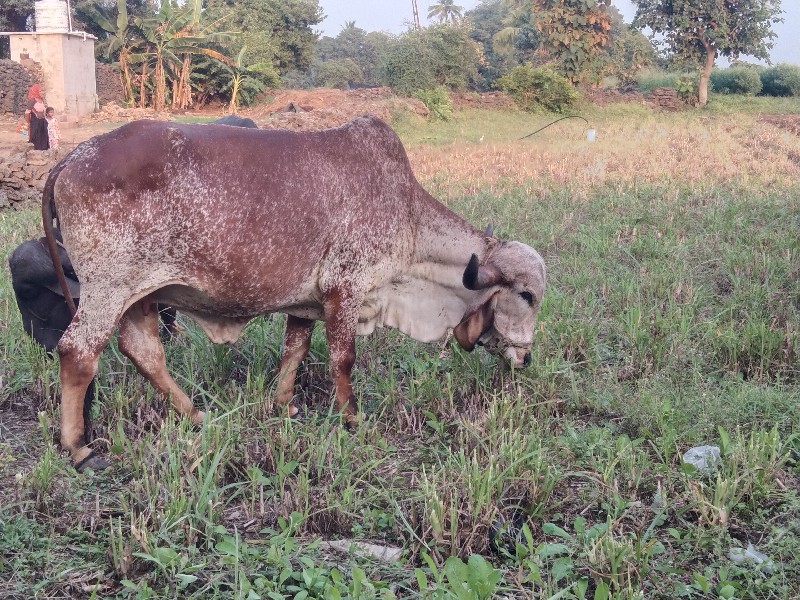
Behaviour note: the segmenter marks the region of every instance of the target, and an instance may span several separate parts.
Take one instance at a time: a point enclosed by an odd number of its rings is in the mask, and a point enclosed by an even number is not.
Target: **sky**
[[[324,35],[336,36],[347,21],[355,21],[355,25],[367,31],[386,31],[392,33],[400,33],[406,30],[413,21],[411,0],[318,0],[327,17],[318,27]],[[800,0],[782,0],[782,5],[784,22],[774,26],[774,30],[778,37],[774,41],[771,57],[773,63],[789,63],[800,64]],[[613,0],[613,4],[620,10],[626,22],[630,22],[636,12],[630,0]],[[417,0],[421,23],[424,27],[427,23],[428,7],[437,0]],[[464,12],[478,5],[480,0],[456,0],[456,4],[463,7]]]

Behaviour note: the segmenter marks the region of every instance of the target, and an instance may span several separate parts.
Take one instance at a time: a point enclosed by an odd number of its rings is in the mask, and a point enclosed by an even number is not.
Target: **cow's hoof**
[[[190,419],[192,423],[195,427],[199,427],[203,423],[205,416],[205,412],[197,408],[193,408],[190,414]]]
[[[110,463],[103,458],[96,455],[92,452],[85,458],[79,462],[74,464],[74,467],[77,472],[82,473],[88,469],[95,471],[100,471],[109,467]]]
[[[299,408],[292,404],[287,404],[287,416],[291,419],[295,420],[299,420]]]
[[[357,415],[343,415],[342,418],[344,427],[347,431],[352,433],[357,430],[360,420]]]

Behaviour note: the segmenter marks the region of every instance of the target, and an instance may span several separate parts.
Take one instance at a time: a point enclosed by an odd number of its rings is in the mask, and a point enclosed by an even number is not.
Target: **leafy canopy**
[[[772,30],[772,25],[781,21],[781,0],[631,0],[638,9],[632,25],[640,28],[649,27],[653,32],[653,39],[656,44],[665,45],[674,58],[696,64],[699,57],[703,56],[708,46],[716,50],[717,55],[737,59],[741,53],[768,61],[773,38],[777,36]]]

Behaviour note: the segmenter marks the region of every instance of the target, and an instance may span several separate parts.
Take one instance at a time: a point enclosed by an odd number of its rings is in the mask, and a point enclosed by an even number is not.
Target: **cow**
[[[14,249],[8,259],[8,264],[11,275],[12,285],[24,330],[34,341],[51,353],[55,350],[60,339],[72,319],[72,313],[59,284],[45,237],[25,241]],[[60,233],[57,228],[53,230],[57,241],[57,249],[62,266],[70,298],[76,305],[79,301],[80,289],[79,281],[61,241]],[[175,308],[158,305],[164,337],[170,337],[177,329]],[[92,437],[89,417],[94,396],[94,382],[92,381],[85,392],[83,407],[85,439]]]
[[[72,320],[72,313],[61,288],[50,256],[46,237],[24,241],[13,250],[8,260],[13,288],[24,330],[33,340],[50,352],[55,350],[62,335]],[[64,272],[71,300],[77,305],[80,297],[80,284],[61,240],[60,232],[55,227],[54,232],[57,242],[57,249]],[[165,335],[172,335],[177,329],[175,309],[164,305],[158,307]]]
[[[258,128],[257,124],[252,119],[232,114],[228,114],[209,123],[214,124],[252,128]]]
[[[38,343],[49,351],[53,351],[72,318],[71,310],[58,281],[45,238],[24,241],[12,253],[9,259],[9,267],[12,277],[12,284],[22,319],[24,330]],[[62,242],[60,233],[56,227],[54,231],[57,241],[57,251],[63,266],[71,300],[76,303],[80,300],[80,284]],[[251,128],[257,128],[256,123],[251,119],[233,115],[227,115],[208,123],[212,125],[224,125]],[[158,307],[166,333],[171,335],[176,329],[176,314],[173,308],[162,305]]]
[[[24,330],[33,340],[50,352],[54,351],[63,333],[70,323],[80,296],[80,284],[62,242],[60,231],[55,227],[54,232],[57,242],[57,249],[63,269],[73,307],[66,299],[60,286],[48,248],[46,238],[27,240],[13,250],[8,261],[14,291]],[[169,338],[179,330],[175,308],[159,304],[158,309],[163,337]],[[258,128],[254,120],[236,115],[227,115],[209,123],[213,125],[224,125],[251,128]],[[86,437],[91,436],[87,418],[91,413],[91,405],[94,395],[94,383],[87,387],[83,405]]]
[[[335,402],[346,424],[358,423],[350,374],[355,360],[355,335],[367,335],[378,327],[393,327],[422,342],[441,339],[451,327],[458,344],[467,351],[479,344],[517,368],[529,364],[536,319],[545,289],[547,269],[539,253],[521,242],[500,240],[477,229],[432,197],[416,180],[401,141],[386,123],[365,115],[336,128],[311,132],[245,129],[147,121],[134,122],[80,144],[51,170],[43,191],[43,222],[55,263],[59,256],[51,231],[54,212],[59,216],[64,243],[82,284],[80,308],[59,343],[61,394],[61,443],[78,470],[108,466],[84,441],[81,407],[84,390],[96,372],[99,355],[118,325],[118,346],[162,396],[169,397],[176,411],[200,425],[204,416],[168,374],[153,305],[162,301],[194,319],[214,343],[234,342],[253,317],[278,311],[287,315],[274,401],[291,417],[299,411],[292,403],[296,372],[308,351],[315,321],[324,321]]]
[[[72,318],[50,256],[46,238],[26,240],[14,249],[7,261],[11,275],[12,285],[25,332],[48,351],[53,351]],[[70,297],[76,302],[79,297],[79,283],[69,258],[61,242],[61,235],[56,228],[54,232],[58,243],[57,249],[64,272]]]

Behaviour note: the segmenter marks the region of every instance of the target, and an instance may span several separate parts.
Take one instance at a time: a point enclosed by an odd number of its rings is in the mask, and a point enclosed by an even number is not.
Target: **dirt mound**
[[[426,118],[429,111],[421,101],[416,99],[398,97],[387,87],[365,89],[345,90],[322,88],[310,90],[275,90],[273,99],[270,103],[242,111],[242,114],[253,118],[262,128],[282,128],[311,130],[339,126],[356,116],[368,113],[376,116],[387,122],[391,122],[393,112],[405,109]]]
[[[451,100],[454,108],[458,110],[468,108],[493,109],[511,109],[515,108],[515,104],[512,98],[503,92],[489,92],[479,93],[459,92],[451,94]]]
[[[593,89],[583,90],[583,96],[597,106],[604,106],[608,104],[629,102],[638,103],[646,103],[643,95],[639,90],[623,91],[616,89],[592,88]]]

